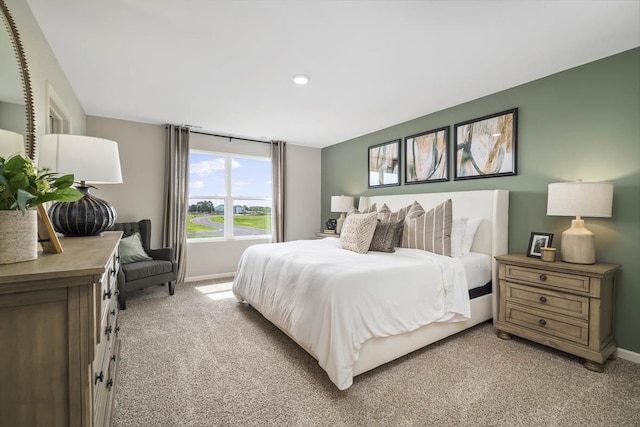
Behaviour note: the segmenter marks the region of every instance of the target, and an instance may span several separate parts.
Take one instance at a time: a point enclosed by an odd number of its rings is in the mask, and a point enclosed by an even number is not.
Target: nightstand
[[[340,235],[336,233],[332,233],[316,232],[316,237],[319,239],[327,237],[340,237]]]
[[[499,296],[498,319],[495,323],[500,338],[509,339],[511,334],[584,358],[586,369],[602,373],[604,362],[609,358],[613,359],[616,346],[614,330],[615,275],[620,265],[598,263],[590,265],[574,264],[562,262],[546,262],[520,254],[496,256],[499,267]]]

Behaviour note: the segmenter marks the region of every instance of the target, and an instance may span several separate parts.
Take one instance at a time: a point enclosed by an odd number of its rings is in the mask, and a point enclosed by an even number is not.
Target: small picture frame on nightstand
[[[542,253],[541,248],[546,247],[550,247],[552,242],[553,237],[553,233],[532,232],[531,234],[527,252],[526,255],[530,257],[541,258]]]

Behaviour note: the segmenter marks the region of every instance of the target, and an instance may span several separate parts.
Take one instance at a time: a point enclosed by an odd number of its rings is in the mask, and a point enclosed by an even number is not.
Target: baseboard
[[[233,277],[235,276],[235,272],[230,272],[228,273],[222,273],[209,275],[201,276],[196,276],[185,278],[184,282],[191,282],[202,281],[227,277]]]
[[[620,348],[619,347],[616,351],[616,356],[623,359],[628,360],[635,363],[640,363],[640,353],[638,353],[627,350]]]

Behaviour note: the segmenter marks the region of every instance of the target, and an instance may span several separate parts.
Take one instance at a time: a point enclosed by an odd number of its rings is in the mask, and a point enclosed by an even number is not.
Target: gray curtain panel
[[[165,209],[163,225],[163,247],[174,247],[178,264],[178,272],[177,283],[183,282],[185,277],[186,246],[187,234],[186,229],[188,198],[189,152],[189,144],[190,128],[181,126],[167,125],[167,143],[165,191]]]
[[[272,242],[283,242],[285,237],[285,195],[286,141],[271,141],[272,175],[273,200],[272,217]]]

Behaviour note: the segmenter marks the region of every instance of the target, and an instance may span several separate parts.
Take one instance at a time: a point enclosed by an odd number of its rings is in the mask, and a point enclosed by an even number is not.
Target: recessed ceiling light
[[[310,79],[308,75],[300,74],[296,75],[295,74],[292,78],[293,82],[298,85],[306,85],[309,81]]]

